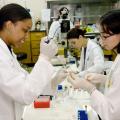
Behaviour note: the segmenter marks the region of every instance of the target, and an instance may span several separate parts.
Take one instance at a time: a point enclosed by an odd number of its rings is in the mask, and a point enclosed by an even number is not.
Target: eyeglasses
[[[115,34],[103,35],[102,34],[104,33],[100,33],[101,40],[102,38],[104,40],[109,38],[115,35]]]

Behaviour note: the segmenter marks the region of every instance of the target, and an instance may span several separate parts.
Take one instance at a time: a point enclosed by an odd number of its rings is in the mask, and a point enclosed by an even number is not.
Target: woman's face
[[[107,50],[111,50],[115,48],[120,42],[120,34],[114,34],[111,32],[109,32],[110,34],[104,32],[103,28],[98,24],[97,26],[100,32],[100,42],[101,46],[105,48]]]
[[[81,35],[79,38],[75,38],[69,39],[69,46],[70,48],[74,48],[81,49],[83,46],[83,37]]]
[[[9,41],[7,41],[9,45],[11,45],[15,47],[17,47],[21,46],[21,44],[25,42],[26,38],[28,37],[28,33],[32,26],[32,20],[30,19],[24,19],[26,20],[15,22],[17,23],[12,23],[10,20],[9,23],[10,21],[9,25],[8,30],[9,28],[8,35],[8,39],[7,40]]]
[[[101,36],[100,42],[102,47],[103,47],[108,50],[111,50],[115,48],[120,42],[120,34],[111,34],[101,33],[100,37]]]

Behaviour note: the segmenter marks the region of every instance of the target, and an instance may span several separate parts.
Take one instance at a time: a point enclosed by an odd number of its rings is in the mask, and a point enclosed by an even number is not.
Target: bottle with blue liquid
[[[76,120],[88,120],[88,115],[86,110],[78,110],[78,119]]]
[[[63,86],[62,85],[58,85],[57,88],[56,100],[60,102],[62,100],[63,92]]]

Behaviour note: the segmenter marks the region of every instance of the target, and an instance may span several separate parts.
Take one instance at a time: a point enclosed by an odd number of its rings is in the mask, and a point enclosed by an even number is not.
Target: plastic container
[[[48,96],[41,96],[35,100],[34,103],[34,108],[50,108],[50,97]]]

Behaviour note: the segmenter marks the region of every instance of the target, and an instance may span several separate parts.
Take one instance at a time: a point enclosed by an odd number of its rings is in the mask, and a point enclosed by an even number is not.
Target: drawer
[[[27,58],[23,60],[21,60],[21,63],[31,63],[31,56],[30,43],[28,40],[27,42],[25,42],[22,46],[18,48],[14,48],[14,52],[17,54],[22,53],[26,53],[27,54]]]
[[[32,55],[39,55],[40,53],[40,49],[32,49]]]
[[[45,36],[45,32],[31,32],[31,40],[41,40],[41,38]]]
[[[32,62],[35,63],[37,62],[38,58],[38,56],[32,56]]]
[[[40,48],[40,41],[31,41],[31,47],[34,48]]]
[[[13,48],[15,53],[22,52],[30,51],[30,42],[26,42],[23,44],[18,48]]]
[[[29,41],[30,43],[30,33],[28,33],[28,37],[26,38],[25,42]]]
[[[112,50],[103,50],[105,56],[106,55],[112,55]]]

